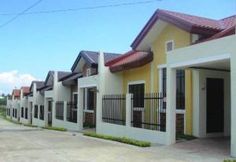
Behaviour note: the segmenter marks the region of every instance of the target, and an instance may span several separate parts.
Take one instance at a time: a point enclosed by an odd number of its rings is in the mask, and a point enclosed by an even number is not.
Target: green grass
[[[236,160],[225,160],[222,162],[236,162]]]
[[[67,129],[58,127],[43,127],[41,128],[51,130],[60,131],[67,131]]]
[[[23,124],[24,126],[29,127],[38,127],[38,126],[30,124]]]
[[[176,136],[177,140],[183,139],[188,140],[192,140],[196,139],[196,137],[189,135],[181,134],[177,134]]]
[[[105,135],[99,134],[97,134],[93,132],[88,132],[84,133],[85,136],[94,137],[108,140],[115,141],[123,143],[137,146],[142,147],[150,147],[151,145],[151,143],[149,142],[137,140],[124,137],[117,137]]]
[[[86,123],[84,123],[83,126],[85,128],[95,128],[96,126],[92,124]]]

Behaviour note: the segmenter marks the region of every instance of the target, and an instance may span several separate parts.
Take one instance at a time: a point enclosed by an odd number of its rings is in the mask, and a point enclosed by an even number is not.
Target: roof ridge
[[[218,21],[222,21],[233,17],[236,17],[236,14],[229,16],[218,20]]]
[[[180,14],[184,15],[189,16],[200,18],[206,19],[214,21],[218,22],[217,21],[219,20],[215,19],[201,16],[193,15],[186,13],[174,11],[167,10],[161,9],[157,9],[157,11],[162,11],[168,14],[168,12]]]
[[[131,55],[135,52],[135,50],[131,50],[123,54],[118,57],[107,62],[105,65],[108,66],[111,64],[113,64],[121,60],[122,59],[123,59]]]

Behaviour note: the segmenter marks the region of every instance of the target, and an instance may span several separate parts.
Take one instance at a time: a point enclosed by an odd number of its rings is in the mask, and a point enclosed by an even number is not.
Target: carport
[[[175,119],[176,99],[175,88],[176,82],[175,78],[177,69],[191,69],[192,73],[192,124],[192,135],[199,137],[226,137],[230,136],[231,155],[236,157],[236,119],[234,116],[236,113],[236,42],[236,35],[226,37],[189,46],[184,48],[177,49],[167,53],[167,126],[166,130],[167,134],[167,143],[171,144],[175,143]]]

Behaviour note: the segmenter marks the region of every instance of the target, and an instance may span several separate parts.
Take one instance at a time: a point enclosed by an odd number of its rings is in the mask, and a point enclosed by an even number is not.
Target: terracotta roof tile
[[[152,61],[153,57],[153,54],[151,52],[137,51],[133,51],[133,50],[126,53],[121,56],[106,63],[106,66],[109,66],[111,72],[116,72],[126,70],[137,67],[140,67]]]
[[[214,35],[235,25],[236,19],[236,15],[231,16],[220,20],[216,20],[192,15],[176,12],[158,9],[153,15],[138,35],[135,39],[131,45],[131,47],[135,50],[147,34],[151,28],[152,28],[156,21],[161,20],[165,21],[166,22],[171,23],[191,33],[194,33],[204,35],[208,37],[208,38]]]
[[[20,89],[14,89],[12,93],[12,96],[19,97],[20,97],[20,93],[21,93]]]
[[[164,10],[158,10],[159,15],[160,14],[163,13],[161,14],[166,14],[171,16],[175,18],[186,22],[192,25],[193,25],[206,28],[212,29],[216,29],[220,30],[224,29],[224,25],[223,25],[218,21],[213,19],[197,16],[195,16],[187,14],[176,12]]]
[[[30,87],[21,87],[22,91],[23,89],[23,94],[26,95],[29,93],[30,93]]]

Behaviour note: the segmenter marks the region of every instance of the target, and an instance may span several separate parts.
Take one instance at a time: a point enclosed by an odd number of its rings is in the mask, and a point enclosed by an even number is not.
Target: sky
[[[90,50],[119,53],[123,53],[130,50],[130,45],[152,15],[156,9],[164,9],[216,19],[219,19],[236,14],[236,0],[157,0],[153,0],[151,3],[139,4],[127,6],[101,8],[90,10],[81,10],[74,12],[70,12],[43,14],[22,15],[7,25],[0,28],[0,93],[10,93],[13,88],[18,88],[22,86],[28,86],[32,80],[44,80],[49,70],[69,71],[78,54],[82,50]],[[148,0],[42,0],[39,4],[30,10],[29,12],[45,10],[49,10],[66,9],[117,4],[131,2],[142,2]],[[0,0],[0,26],[13,17],[15,15],[1,15],[5,13],[19,13],[37,1],[38,0]]]

